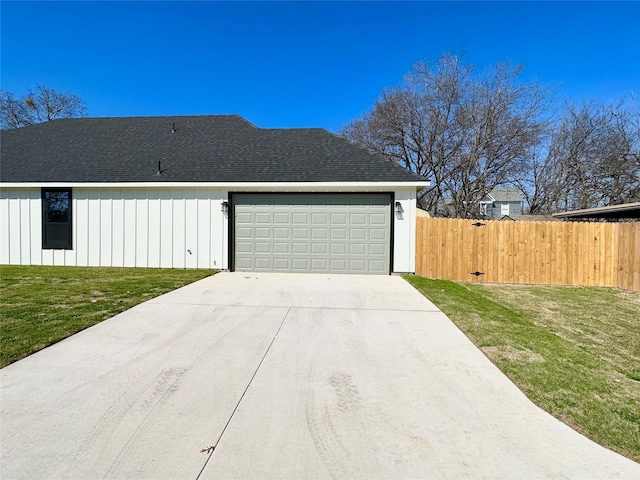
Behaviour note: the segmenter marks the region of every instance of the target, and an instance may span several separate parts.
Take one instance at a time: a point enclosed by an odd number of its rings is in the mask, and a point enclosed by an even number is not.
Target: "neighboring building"
[[[367,273],[415,272],[416,191],[429,185],[424,179],[323,129],[260,129],[236,115],[203,116],[63,119],[1,132],[0,201],[0,264],[191,268],[211,268],[256,271]]]
[[[537,222],[544,221],[560,221],[561,219],[556,218],[551,215],[512,215],[513,221],[539,221]]]
[[[480,203],[480,216],[489,219],[500,219],[506,216],[513,218],[522,214],[524,201],[517,188],[494,188]]]
[[[495,188],[481,200],[478,208],[476,209],[478,218],[499,220],[506,216],[510,217],[514,219],[522,214],[524,201],[517,188]],[[442,217],[455,217],[455,210],[452,197],[446,197],[436,207],[437,216]]]
[[[572,221],[589,221],[593,220],[600,221],[636,221],[640,220],[640,202],[633,202],[629,203],[608,206],[554,213],[553,217],[559,220]]]

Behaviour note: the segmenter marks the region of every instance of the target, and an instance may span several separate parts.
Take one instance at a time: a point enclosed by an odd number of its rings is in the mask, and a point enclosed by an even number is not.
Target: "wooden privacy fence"
[[[432,218],[417,217],[416,274],[430,278],[497,283],[538,284],[616,287],[640,292],[640,222],[615,223],[496,221]]]

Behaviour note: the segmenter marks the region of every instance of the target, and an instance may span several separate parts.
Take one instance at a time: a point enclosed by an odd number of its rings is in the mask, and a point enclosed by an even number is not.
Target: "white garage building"
[[[247,271],[314,272],[390,274],[415,271],[415,235],[416,191],[428,186],[428,182],[380,156],[374,155],[323,129],[260,129],[236,115],[200,116],[62,119],[2,132],[0,175],[0,264],[183,268],[214,268]]]

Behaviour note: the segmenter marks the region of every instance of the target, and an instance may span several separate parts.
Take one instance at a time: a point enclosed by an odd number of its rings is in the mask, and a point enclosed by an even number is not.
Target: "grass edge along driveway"
[[[408,275],[405,279],[440,308],[483,352],[499,368],[538,406],[594,441],[640,463],[640,294],[616,289],[548,286],[500,285],[434,280]]]
[[[16,361],[147,300],[216,273],[216,270],[195,270],[95,267],[25,266],[1,265],[0,273],[0,368]]]
[[[427,279],[415,276],[405,276],[406,280],[437,305],[534,403],[593,440],[638,462],[640,458],[640,294],[615,289],[477,284]],[[216,273],[212,270],[190,270],[122,268],[25,266],[0,266],[0,367],[9,364],[149,299]]]

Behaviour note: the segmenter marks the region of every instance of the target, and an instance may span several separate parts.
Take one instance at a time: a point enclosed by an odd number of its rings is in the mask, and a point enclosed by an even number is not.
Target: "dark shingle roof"
[[[414,182],[424,180],[382,157],[373,154],[323,129],[260,129],[235,114],[210,116],[140,117],[60,119],[36,125],[1,132],[0,181],[5,182],[379,182]],[[161,175],[157,175],[158,160],[163,171]],[[174,122],[176,131],[172,132]]]
[[[494,201],[503,202],[522,202],[523,199],[518,189],[510,187],[504,188],[495,188],[491,190],[490,194]]]

